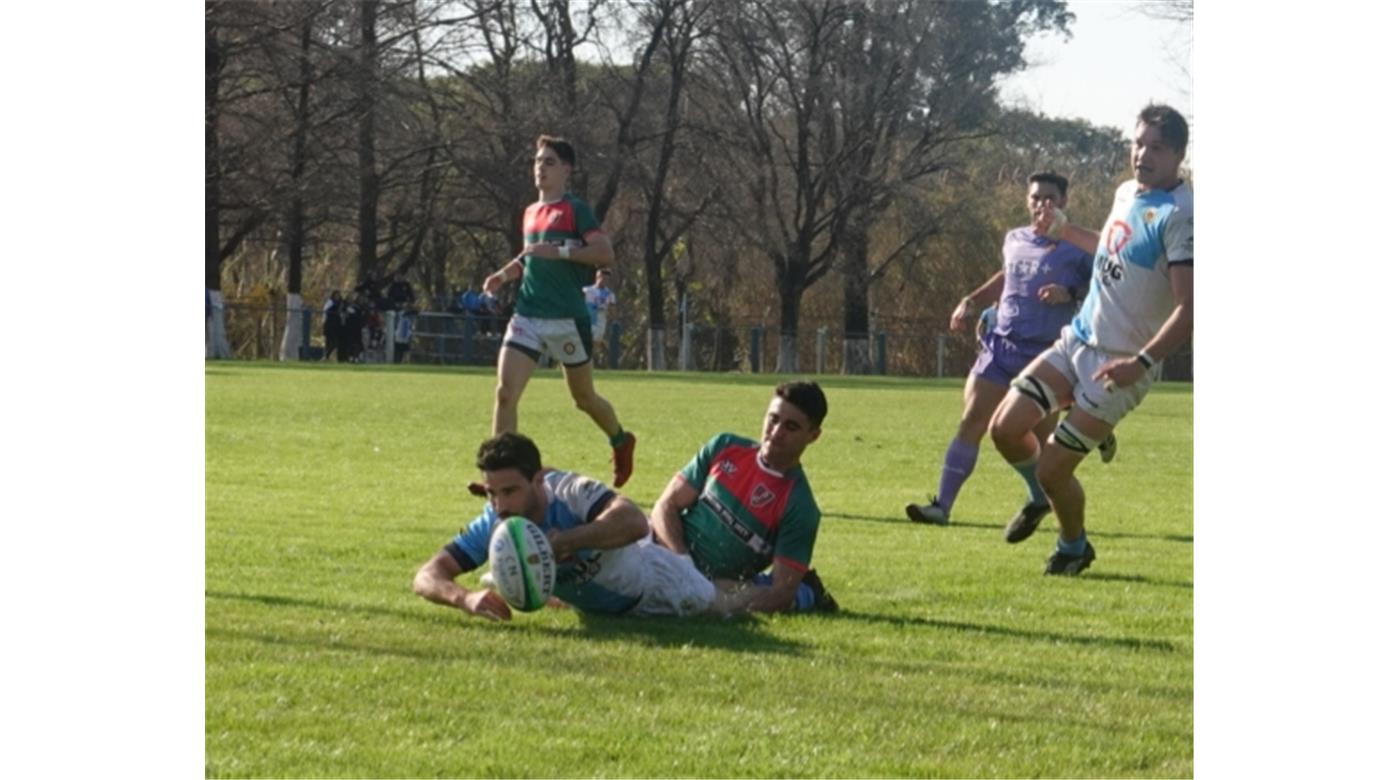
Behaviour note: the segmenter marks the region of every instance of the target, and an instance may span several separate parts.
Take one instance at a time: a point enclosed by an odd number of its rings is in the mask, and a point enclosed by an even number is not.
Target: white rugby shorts
[[[544,319],[527,317],[516,314],[509,321],[504,340],[505,346],[517,348],[534,358],[547,352],[557,361],[567,367],[583,365],[591,362],[590,349],[592,345],[586,343],[574,319]]]
[[[1070,326],[1065,326],[1057,340],[1042,356],[1045,362],[1069,379],[1073,388],[1074,403],[1089,415],[1115,426],[1142,402],[1160,371],[1160,366],[1149,371],[1137,382],[1127,387],[1106,388],[1104,382],[1094,379],[1094,374],[1105,364],[1123,356],[1104,352],[1088,345],[1075,336]]]
[[[646,617],[663,616],[683,617],[703,613],[715,599],[717,589],[695,566],[690,556],[682,556],[645,538],[637,543],[641,548],[645,567],[643,599],[629,614]]]

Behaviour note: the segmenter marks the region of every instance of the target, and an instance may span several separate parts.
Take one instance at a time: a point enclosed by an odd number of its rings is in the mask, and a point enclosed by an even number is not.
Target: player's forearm
[[[413,584],[413,589],[416,594],[431,602],[451,607],[464,608],[465,600],[470,592],[452,580],[443,579],[421,570],[415,578]]]
[[[606,236],[596,235],[593,240],[581,247],[576,247],[569,250],[568,260],[598,267],[610,266],[614,260],[614,252],[610,241]]]
[[[591,549],[602,550],[619,548],[632,543],[645,536],[648,531],[647,517],[633,504],[625,499],[617,499],[622,505],[615,504],[590,523],[557,534],[551,542],[557,556],[562,558],[580,549]]]
[[[1193,301],[1188,299],[1177,304],[1171,314],[1157,333],[1142,349],[1154,363],[1159,363],[1180,349],[1189,339],[1193,330]]]
[[[653,508],[650,520],[650,527],[656,538],[657,543],[666,548],[681,555],[688,555],[689,551],[684,540],[683,524],[680,509],[664,496]]]
[[[1083,251],[1091,255],[1096,253],[1099,240],[1099,233],[1073,224],[1067,223],[1061,227],[1061,238],[1067,241]]]
[[[754,586],[750,591],[750,597],[746,608],[748,611],[770,613],[785,611],[793,607],[796,597],[796,589],[773,586]]]
[[[1005,273],[1000,271],[966,297],[976,308],[984,308],[998,302],[1004,287]]]

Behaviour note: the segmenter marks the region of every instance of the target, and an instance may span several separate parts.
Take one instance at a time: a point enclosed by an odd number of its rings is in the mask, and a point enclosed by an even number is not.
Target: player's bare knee
[[[498,384],[495,391],[495,401],[498,408],[510,408],[514,407],[518,400],[520,393],[516,388],[503,384]]]

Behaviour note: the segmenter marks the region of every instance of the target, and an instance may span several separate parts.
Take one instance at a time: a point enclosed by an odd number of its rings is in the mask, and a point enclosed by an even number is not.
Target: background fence
[[[777,369],[781,338],[775,324],[744,324],[726,327],[691,324],[687,329],[671,328],[666,331],[667,368],[711,372],[771,373]],[[903,376],[964,377],[976,358],[977,343],[971,334],[957,334],[906,322],[879,330],[865,338],[869,374]],[[505,318],[434,312],[416,313],[410,351],[402,358],[405,362],[435,364],[494,365],[505,325]],[[225,329],[234,360],[278,359],[287,313],[284,306],[254,305],[231,302],[224,306]],[[819,327],[800,330],[797,336],[798,374],[845,374],[845,343],[839,330]],[[609,322],[603,365],[612,368],[645,370],[646,327],[626,321]],[[321,312],[308,309],[303,312],[302,360],[321,360],[326,355]],[[1191,344],[1163,362],[1163,379],[1178,381],[1194,381]],[[392,359],[393,314],[385,312],[384,348],[364,352],[364,362],[385,362]]]

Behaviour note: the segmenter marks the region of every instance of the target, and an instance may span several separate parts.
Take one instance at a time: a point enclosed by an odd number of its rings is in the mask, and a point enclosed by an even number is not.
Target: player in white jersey
[[[414,592],[428,600],[492,620],[510,620],[511,610],[499,593],[488,589],[471,591],[455,583],[456,576],[487,564],[489,539],[497,523],[509,516],[522,516],[544,529],[550,541],[557,566],[555,597],[583,611],[606,614],[686,616],[710,610],[728,611],[744,605],[738,597],[724,598],[690,560],[650,541],[647,516],[631,501],[597,481],[574,473],[542,468],[538,449],[528,437],[507,431],[484,442],[478,452],[477,463],[489,501],[483,512],[418,570],[413,583]]]
[[[1193,322],[1193,201],[1190,187],[1179,177],[1189,133],[1185,119],[1171,107],[1150,104],[1139,114],[1131,154],[1135,178],[1119,187],[1112,210],[1096,242],[1094,274],[1085,303],[1052,347],[1032,362],[1017,378],[993,417],[992,436],[1000,452],[1013,467],[1033,464],[1061,527],[1056,549],[1047,561],[1046,574],[1077,575],[1096,558],[1084,530],[1084,492],[1074,473],[1079,464],[1147,394],[1161,362],[1191,337]],[[1043,449],[1032,430],[1047,415],[1073,404]],[[1028,537],[1043,516],[1023,510],[1007,527],[1007,539]],[[1095,238],[1091,232],[1068,225],[1064,237],[1081,246]]]

